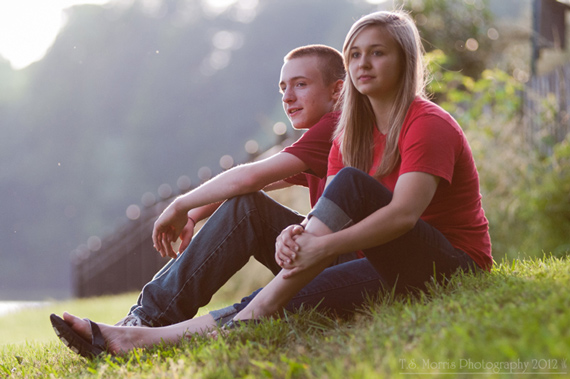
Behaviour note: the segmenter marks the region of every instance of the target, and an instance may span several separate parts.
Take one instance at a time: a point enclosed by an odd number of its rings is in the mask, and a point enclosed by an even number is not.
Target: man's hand
[[[177,240],[188,220],[187,216],[187,212],[177,212],[175,206],[176,200],[164,210],[155,223],[152,236],[154,247],[161,255],[163,257],[168,256],[174,259],[178,256],[177,255],[172,246]]]
[[[195,226],[196,226],[193,219],[189,217],[188,217],[186,225],[183,229],[180,235],[181,243],[178,250],[179,254],[185,251],[192,239],[194,234]]]

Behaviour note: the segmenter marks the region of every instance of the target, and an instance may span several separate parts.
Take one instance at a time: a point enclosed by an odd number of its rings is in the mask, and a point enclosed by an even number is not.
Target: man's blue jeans
[[[413,229],[400,237],[388,243],[364,250],[366,258],[343,263],[327,268],[297,294],[284,309],[295,312],[302,305],[310,307],[317,306],[334,311],[341,315],[349,314],[367,301],[369,295],[375,295],[382,289],[399,293],[413,293],[426,289],[426,284],[434,280],[441,282],[450,277],[459,270],[468,271],[477,269],[476,263],[464,252],[453,247],[441,233],[420,219]],[[363,172],[352,168],[345,168],[338,173],[329,185],[308,217],[316,217],[323,222],[334,232],[343,229],[359,222],[391,201],[392,193],[375,179]],[[218,312],[226,318],[240,311],[257,294],[259,290],[236,304]]]
[[[187,249],[176,259],[171,261],[155,275],[152,281],[145,285],[135,305],[131,309],[131,313],[139,317],[145,323],[152,326],[161,326],[174,324],[194,317],[199,308],[206,305],[218,289],[222,286],[240,269],[245,265],[252,256],[275,274],[279,272],[280,268],[275,261],[275,240],[284,228],[292,224],[300,223],[305,217],[274,201],[261,191],[251,194],[235,197],[224,202],[193,238]]]

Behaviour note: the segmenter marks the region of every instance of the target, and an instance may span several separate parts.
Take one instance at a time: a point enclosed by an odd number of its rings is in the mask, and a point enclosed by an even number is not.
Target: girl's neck
[[[389,117],[388,117],[393,106],[394,99],[384,99],[369,98],[375,117],[376,126],[381,134],[387,134],[390,128],[389,121]]]

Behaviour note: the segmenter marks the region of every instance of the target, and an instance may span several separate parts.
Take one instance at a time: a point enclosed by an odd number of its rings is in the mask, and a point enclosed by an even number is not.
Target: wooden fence
[[[100,249],[91,252],[87,247],[79,248],[74,252],[72,260],[72,270],[73,292],[75,297],[87,297],[122,293],[130,291],[139,291],[169,259],[163,258],[154,250],[151,236],[154,222],[166,205],[168,201],[163,201],[142,210],[139,218],[135,220],[130,220],[108,237],[102,240]]]
[[[102,241],[101,248],[96,251],[90,251],[87,247],[79,248],[73,256],[72,263],[73,291],[76,297],[86,297],[121,293],[129,291],[139,291],[169,259],[163,258],[154,250],[151,237],[154,221],[173,198],[161,201],[149,207],[143,207],[140,217],[125,224],[113,234]],[[570,131],[570,63],[548,74],[531,78],[522,94],[526,136],[529,143],[548,154],[554,142],[560,142]]]
[[[532,77],[526,85],[523,95],[523,111],[525,123],[525,137],[532,146],[538,148],[545,154],[550,154],[554,143],[562,141],[570,132],[570,63],[557,68],[548,74]]]
[[[72,291],[75,297],[81,298],[111,294],[117,294],[132,291],[140,291],[167,262],[170,258],[162,258],[154,248],[151,236],[154,223],[161,213],[177,194],[167,197],[149,206],[140,206],[140,216],[133,220],[129,220],[119,228],[111,235],[103,239],[98,249],[91,250],[87,245],[80,246],[73,252],[71,261]],[[272,148],[262,153],[250,153],[248,161],[264,158],[275,153],[298,138],[298,134],[294,133],[293,138],[281,135],[277,136],[276,142]],[[203,180],[209,179],[204,176]]]

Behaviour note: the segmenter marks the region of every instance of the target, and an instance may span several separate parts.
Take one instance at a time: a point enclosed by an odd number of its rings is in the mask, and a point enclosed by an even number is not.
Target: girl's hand
[[[298,274],[306,270],[319,267],[319,270],[322,270],[330,265],[335,257],[325,243],[326,236],[320,237],[305,231],[301,234],[294,237],[296,244],[299,248],[296,253],[294,259],[289,263],[284,264],[283,278],[286,279]]]
[[[297,225],[291,225],[283,230],[276,240],[276,245],[275,260],[279,266],[284,267],[289,264],[296,259],[296,253],[300,247],[296,244],[295,239],[304,232],[304,228],[302,226],[295,224]]]

